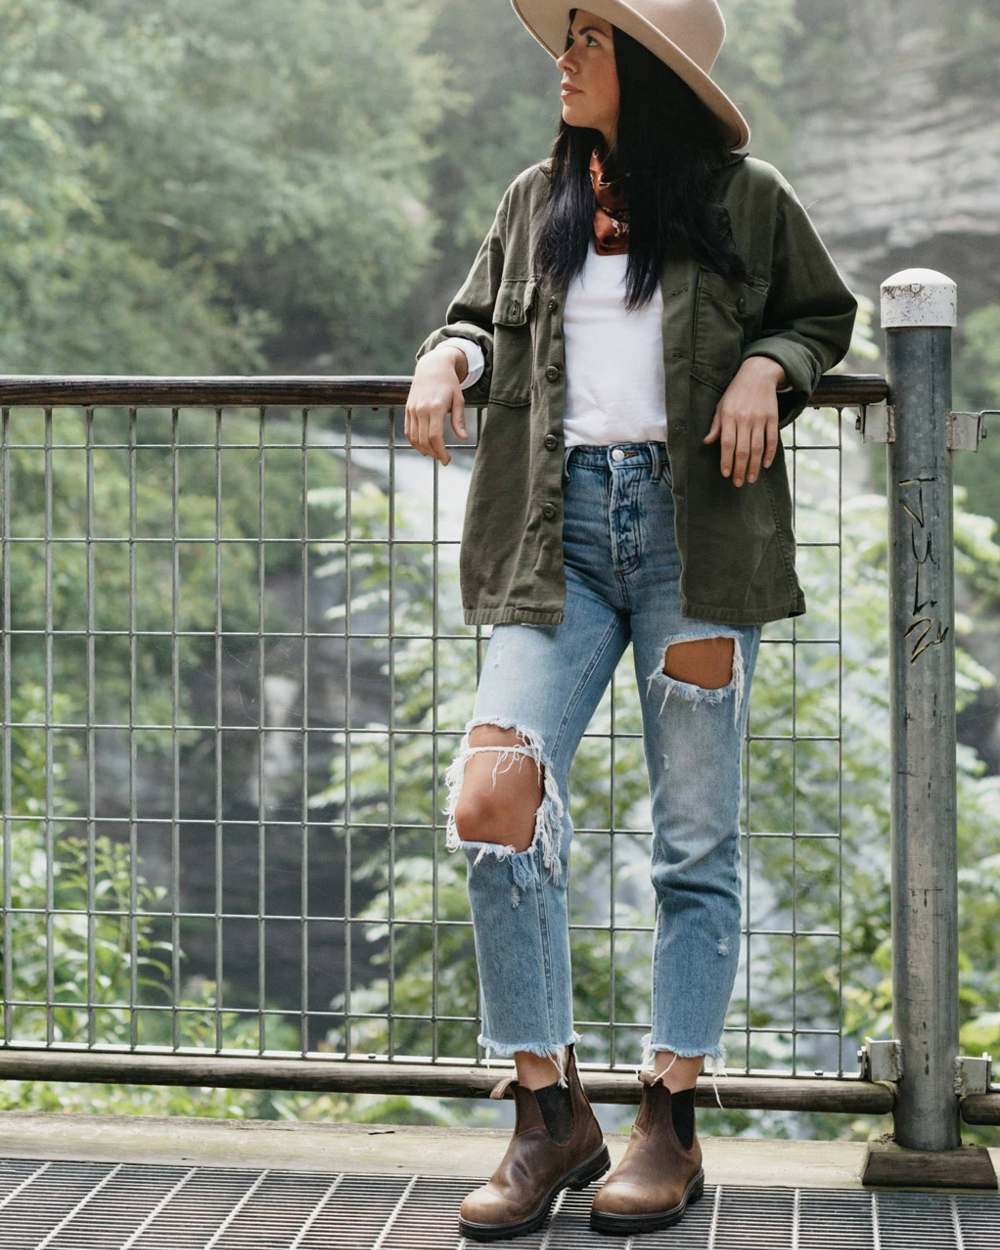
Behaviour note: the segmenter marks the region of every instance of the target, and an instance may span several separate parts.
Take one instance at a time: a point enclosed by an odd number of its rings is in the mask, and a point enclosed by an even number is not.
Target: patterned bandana
[[[600,254],[614,254],[627,253],[629,249],[629,213],[624,185],[624,177],[606,179],[603,172],[603,163],[598,149],[594,148],[590,157],[589,170],[595,195],[598,203],[593,222],[596,252]]]

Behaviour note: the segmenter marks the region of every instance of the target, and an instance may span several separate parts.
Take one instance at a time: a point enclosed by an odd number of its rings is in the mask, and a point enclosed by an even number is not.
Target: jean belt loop
[[[568,464],[570,455],[573,449],[572,445],[565,449],[564,454],[562,479],[564,483],[568,480],[569,476]]]
[[[663,456],[661,446],[659,442],[654,441],[649,444],[652,452],[652,464],[651,477],[654,482],[658,481],[663,471]]]

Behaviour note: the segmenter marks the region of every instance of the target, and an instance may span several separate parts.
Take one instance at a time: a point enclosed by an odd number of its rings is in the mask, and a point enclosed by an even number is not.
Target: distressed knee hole
[[[494,725],[479,725],[469,734],[470,758],[465,769],[462,790],[455,806],[455,824],[462,841],[476,840],[511,844],[517,852],[526,850],[534,834],[534,815],[544,795],[544,777],[540,778],[527,753],[515,753],[511,748],[524,748],[528,745],[516,731],[501,729]],[[498,782],[499,773],[508,774]]]
[[[673,643],[666,647],[664,655],[664,672],[675,679],[705,688],[713,689],[725,686],[731,681],[735,648],[735,639],[723,637],[712,637]]]
[[[556,779],[539,735],[529,727],[504,719],[481,718],[468,722],[460,748],[444,775],[448,789],[446,849],[477,849],[473,869],[488,855],[511,862],[513,906],[518,906],[523,888],[539,880],[538,853],[552,880],[559,880],[564,808]],[[516,776],[498,786],[497,778],[517,765]],[[472,782],[467,778],[471,761],[476,761]],[[530,840],[523,837],[526,825]]]
[[[647,677],[647,688],[658,682],[664,689],[661,714],[671,693],[693,704],[717,703],[732,695],[734,724],[738,727],[742,703],[744,683],[744,659],[740,636],[736,630],[722,629],[717,635],[692,637],[672,636],[664,641],[662,663]]]

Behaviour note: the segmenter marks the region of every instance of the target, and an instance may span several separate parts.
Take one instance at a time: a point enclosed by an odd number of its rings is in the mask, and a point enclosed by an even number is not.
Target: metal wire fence
[[[465,484],[476,442],[450,444],[450,467],[419,457],[402,434],[403,379],[38,379],[4,379],[0,451],[2,587],[2,911],[4,1048],[37,1053],[60,1051],[449,1064],[474,1062],[481,1025],[463,858],[443,850],[444,775],[469,715],[489,628],[462,624],[456,570]],[[871,622],[886,622],[885,576],[871,578],[868,545],[880,522],[864,447],[844,420],[886,397],[881,377],[825,377],[811,407],[784,432],[806,615],[765,626],[744,747],[744,937],[724,1041],[745,1074],[857,1077],[856,1049],[880,1001],[871,947],[888,923],[888,797],[870,752],[886,729],[885,652]],[[573,762],[571,932],[580,1051],[609,1069],[636,1064],[647,1018],[654,898],[648,874],[650,824],[639,711],[630,664],[621,663]]]

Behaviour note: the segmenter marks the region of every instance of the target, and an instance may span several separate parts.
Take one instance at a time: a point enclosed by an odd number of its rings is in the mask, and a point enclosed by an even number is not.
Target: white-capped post
[[[887,456],[890,596],[892,907],[894,1033],[902,1048],[902,1072],[894,1115],[894,1140],[906,1148],[941,1151],[961,1146],[960,1111],[953,1083],[958,1047],[958,930],[953,526],[952,467],[948,432],[951,403],[951,332],[956,323],[956,283],[938,271],[916,268],[897,272],[881,283],[881,323],[885,333],[889,398]]]

